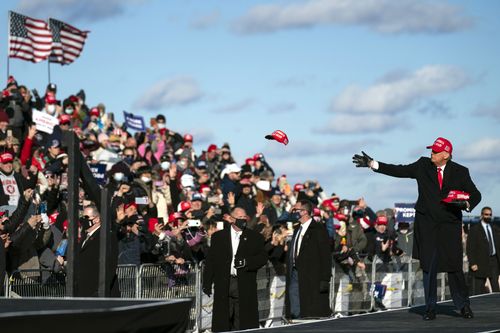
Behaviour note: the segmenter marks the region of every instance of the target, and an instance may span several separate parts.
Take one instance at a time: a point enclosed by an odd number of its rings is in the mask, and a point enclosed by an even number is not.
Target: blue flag
[[[138,131],[145,131],[145,127],[144,118],[141,116],[137,116],[132,114],[125,111],[123,111],[126,125],[127,128],[132,129]]]

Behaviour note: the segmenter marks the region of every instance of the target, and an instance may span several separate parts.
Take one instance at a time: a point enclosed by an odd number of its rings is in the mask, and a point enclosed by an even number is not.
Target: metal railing
[[[378,310],[391,309],[424,304],[424,297],[421,271],[418,262],[408,257],[402,257],[385,264],[377,257],[371,262],[367,261],[365,270],[355,269],[336,264],[332,268],[330,295],[330,305],[334,314],[342,316],[352,314]],[[167,264],[119,265],[117,271],[119,285],[122,298],[161,299],[172,299],[189,297],[194,299],[190,315],[189,331],[202,331],[210,328],[211,322],[213,299],[201,293],[203,262],[199,264],[188,263],[183,265]],[[65,275],[44,270],[19,270],[11,274],[5,282],[5,297],[65,297]],[[285,298],[285,275],[277,275],[272,265],[268,264],[258,271],[257,278],[259,316],[262,326],[267,327],[282,325],[287,322],[284,318]],[[445,273],[438,273],[438,296],[442,301],[450,298]]]

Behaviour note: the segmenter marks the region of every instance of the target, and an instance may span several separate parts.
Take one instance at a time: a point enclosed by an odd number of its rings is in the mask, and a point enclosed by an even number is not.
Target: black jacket
[[[444,170],[442,190],[440,189],[437,177],[437,168],[428,157],[422,157],[410,165],[392,165],[379,162],[379,168],[376,172],[400,178],[412,178],[417,181],[418,189],[418,198],[415,206],[416,212],[414,231],[413,258],[419,259],[423,271],[429,271],[431,259],[436,252],[438,263],[438,270],[442,272],[462,271],[463,252],[462,241],[462,214],[461,210],[442,203],[442,199],[446,198],[450,190],[464,191],[470,194],[469,204],[471,210],[481,201],[481,195],[470,177],[469,170],[465,167],[452,161],[448,162]]]
[[[471,226],[467,239],[467,254],[470,267],[477,264],[478,269],[475,273],[476,277],[484,278],[492,276],[492,271],[489,260],[489,245],[487,236],[481,222]],[[490,224],[492,235],[496,250],[496,257],[500,259],[500,229],[497,225]]]
[[[211,246],[209,250],[203,275],[203,290],[211,290],[212,284],[214,284],[212,328],[212,332],[230,331],[229,304],[229,294],[230,270],[233,255],[232,252],[230,225],[226,225],[224,229],[213,234],[211,238]],[[246,266],[237,270],[238,280],[240,323],[240,329],[259,328],[256,274],[258,269],[265,265],[268,258],[264,248],[264,240],[262,235],[254,231],[247,228],[241,233],[239,246],[237,250],[236,257],[246,259]]]
[[[327,317],[332,313],[329,304],[329,284],[331,276],[332,262],[332,258],[331,249],[326,228],[321,224],[312,220],[306,232],[303,237],[299,253],[296,259],[296,266],[298,273],[300,305],[300,314],[302,318],[315,317]],[[289,250],[288,253],[287,269],[286,300],[286,313],[289,318],[290,315],[290,307],[289,292],[290,280],[293,256],[293,251]],[[298,230],[297,228],[294,232],[293,241]],[[294,248],[289,244],[289,249]]]

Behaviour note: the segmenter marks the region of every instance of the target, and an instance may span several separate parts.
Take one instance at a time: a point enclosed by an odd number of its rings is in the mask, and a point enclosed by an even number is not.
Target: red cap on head
[[[334,211],[335,209],[333,205],[333,203],[331,199],[328,199],[324,200],[321,204],[321,206],[326,210]]]
[[[209,185],[205,184],[201,184],[199,187],[199,193],[203,193],[205,191],[209,191],[211,190]]]
[[[245,160],[245,164],[250,165],[254,165],[254,159],[252,158],[248,158]]]
[[[321,212],[319,208],[315,207],[313,209],[313,216],[319,217],[321,216]]]
[[[209,153],[217,150],[217,146],[214,144],[210,144],[207,150],[208,153],[209,151]]]
[[[69,98],[69,100],[73,103],[78,103],[79,101],[78,97],[74,95],[71,95]]]
[[[192,208],[190,202],[186,201],[182,201],[178,204],[177,211],[180,212],[184,212]]]
[[[45,99],[46,103],[49,104],[55,104],[57,101],[55,97],[54,93],[50,92],[47,92]]]
[[[178,225],[178,220],[181,219],[185,219],[185,217],[182,213],[178,212],[174,212],[174,213],[169,214],[168,223],[172,224],[175,227],[179,226]]]
[[[376,224],[379,225],[387,225],[388,223],[387,217],[383,216],[378,216],[376,220]]]
[[[137,205],[135,202],[132,202],[128,203],[124,205],[124,209],[128,209],[128,208],[133,206],[134,207],[137,209],[138,206]]]
[[[59,123],[62,124],[69,124],[71,121],[71,116],[66,114],[61,114],[63,115],[60,115],[59,119]]]
[[[190,134],[185,134],[184,137],[184,141],[187,142],[193,142],[193,136]]]
[[[290,142],[289,141],[287,135],[283,131],[279,130],[275,130],[272,134],[268,135],[265,136],[266,139],[271,140],[275,140],[286,145]]]
[[[297,192],[302,191],[304,189],[304,185],[300,183],[298,183],[294,185],[294,191]]]
[[[100,116],[100,112],[98,108],[97,107],[93,107],[90,111],[90,116],[95,116],[99,117]]]
[[[428,149],[432,149],[433,152],[439,153],[443,151],[445,151],[452,155],[452,153],[453,148],[451,142],[444,138],[441,137],[437,138],[433,144],[433,145],[425,147]]]
[[[13,161],[13,155],[9,152],[5,152],[1,154],[0,155],[0,162],[3,163],[8,163]]]

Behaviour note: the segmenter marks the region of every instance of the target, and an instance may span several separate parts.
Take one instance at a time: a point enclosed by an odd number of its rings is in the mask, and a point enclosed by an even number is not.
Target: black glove
[[[466,210],[467,208],[467,202],[464,200],[454,200],[448,203],[447,204],[451,207],[462,210]]]
[[[319,290],[320,293],[328,293],[330,289],[330,282],[328,281],[320,281]]]
[[[353,156],[352,160],[356,167],[370,167],[370,163],[374,160],[363,151],[362,152],[363,156],[356,154]]]
[[[211,288],[203,288],[203,293],[207,295],[209,297],[211,297],[211,292],[212,292]]]
[[[234,266],[236,269],[243,268],[246,266],[246,260],[244,259],[239,258],[235,258],[235,264]]]

